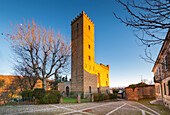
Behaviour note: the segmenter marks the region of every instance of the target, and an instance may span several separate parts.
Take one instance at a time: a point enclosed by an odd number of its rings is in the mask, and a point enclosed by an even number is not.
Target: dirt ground
[[[162,115],[162,114],[166,115],[170,115],[170,111],[163,111],[159,108],[161,107],[153,106],[153,109],[152,106],[149,106],[149,108],[146,104],[142,104],[137,102],[129,101],[120,101],[118,102],[106,102],[90,103],[72,104],[57,104],[39,105],[25,105],[7,106],[1,106],[0,109],[0,115],[59,115],[57,114],[64,115],[84,115],[88,114],[93,115]]]

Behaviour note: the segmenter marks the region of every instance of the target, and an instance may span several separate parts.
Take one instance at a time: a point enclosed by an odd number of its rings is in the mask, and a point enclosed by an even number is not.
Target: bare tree
[[[46,80],[48,78],[60,72],[67,64],[69,60],[70,56],[70,52],[71,46],[68,40],[64,40],[66,39],[60,34],[61,33],[55,34],[53,30],[49,28],[47,31],[45,28],[38,26],[33,20],[32,23],[25,23],[25,20],[24,23],[16,26],[12,26],[15,27],[9,31],[6,35],[6,39],[11,45],[17,57],[17,62],[19,65],[24,63],[27,68],[26,70],[28,70],[32,72],[33,76],[37,76],[42,82],[42,87],[45,88]]]
[[[125,15],[121,16],[115,11],[113,13],[115,17],[127,26],[132,27],[135,33],[135,35],[141,42],[140,46],[146,46],[145,53],[146,57],[144,58],[143,56],[143,59],[149,62],[153,62],[155,60],[153,60],[150,52],[151,51],[146,48],[151,46],[163,43],[165,39],[161,37],[163,33],[165,36],[165,32],[167,32],[170,27],[170,0],[116,0],[117,2],[124,10],[126,12]]]
[[[20,75],[21,76],[17,76],[16,82],[18,82],[18,84],[20,87],[21,91],[24,90],[33,90],[33,89],[35,86],[37,82],[38,78],[39,77],[34,76],[33,72],[30,68],[29,70],[27,66],[26,68],[26,66],[23,62],[22,66],[21,64],[19,65],[15,65],[14,67],[15,73],[16,75]]]

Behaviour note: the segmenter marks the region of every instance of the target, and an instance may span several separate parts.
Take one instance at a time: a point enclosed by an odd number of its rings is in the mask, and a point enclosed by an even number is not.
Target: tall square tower
[[[95,63],[95,49],[94,30],[94,24],[84,11],[81,12],[71,23],[71,38],[72,48],[71,67],[71,77],[72,81],[71,86],[71,91],[74,92],[83,93],[85,98],[87,96],[91,93],[95,93],[99,92],[100,87],[105,87],[107,86],[108,87],[103,89],[107,89],[109,86],[109,80],[108,76],[109,72],[109,66],[106,66],[102,64],[98,65],[100,64]]]

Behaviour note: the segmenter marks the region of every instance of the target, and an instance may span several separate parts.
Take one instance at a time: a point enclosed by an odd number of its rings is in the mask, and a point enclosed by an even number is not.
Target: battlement
[[[94,27],[94,25],[93,21],[88,17],[90,16],[86,16],[88,15],[84,13],[86,12],[82,11],[82,13],[81,13],[76,17],[74,17],[76,18],[71,21],[71,25],[79,19],[80,17],[85,16],[89,21],[90,22],[93,24]]]
[[[101,63],[100,62],[100,66],[102,66],[104,68],[109,69],[109,65],[105,65]]]

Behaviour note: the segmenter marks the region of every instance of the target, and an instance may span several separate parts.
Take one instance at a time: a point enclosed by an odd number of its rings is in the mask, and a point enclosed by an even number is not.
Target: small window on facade
[[[159,77],[161,77],[161,70],[159,65]]]
[[[89,86],[89,93],[91,93],[91,86]]]
[[[108,79],[108,75],[107,73],[107,77]]]
[[[161,63],[162,67],[162,75],[164,73],[164,69],[163,62]]]
[[[164,95],[166,95],[166,84],[164,82]]]
[[[90,46],[89,44],[89,48],[90,50]]]
[[[167,84],[169,93],[170,96],[170,79],[168,82],[168,86]]]
[[[106,85],[107,87],[108,83],[106,80]]]
[[[165,61],[166,69],[168,69],[168,63],[167,56],[165,56]]]
[[[90,25],[88,27],[90,32]]]
[[[89,55],[89,60],[91,60],[91,57]]]
[[[79,27],[79,23],[77,23],[77,32],[78,34]]]

